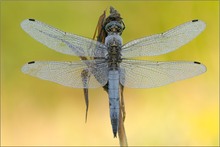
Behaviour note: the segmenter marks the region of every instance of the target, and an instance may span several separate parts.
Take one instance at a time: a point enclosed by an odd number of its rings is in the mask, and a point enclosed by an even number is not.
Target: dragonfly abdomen
[[[109,73],[109,86],[108,84],[109,92],[109,99],[110,115],[111,121],[113,133],[115,138],[116,136],[117,138],[117,134],[119,123],[119,71],[117,70],[110,70]]]

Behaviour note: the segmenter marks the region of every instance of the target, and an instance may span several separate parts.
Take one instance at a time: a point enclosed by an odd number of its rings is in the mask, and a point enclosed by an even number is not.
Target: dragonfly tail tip
[[[114,134],[114,138],[117,138],[117,134],[115,132]]]

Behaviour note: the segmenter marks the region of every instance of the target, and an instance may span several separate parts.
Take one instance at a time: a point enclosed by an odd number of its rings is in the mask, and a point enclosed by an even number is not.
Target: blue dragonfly
[[[119,112],[120,107],[119,98],[120,85],[132,88],[150,88],[157,87],[199,75],[206,71],[206,67],[202,63],[195,61],[156,61],[136,60],[131,58],[145,56],[155,56],[165,54],[175,50],[189,42],[197,36],[204,30],[206,26],[204,22],[200,20],[192,20],[167,31],[163,33],[153,35],[134,40],[124,44],[121,36],[124,26],[121,21],[113,20],[109,21],[105,26],[104,30],[106,31],[105,43],[103,43],[81,36],[65,32],[34,19],[26,19],[21,24],[22,29],[32,37],[41,43],[56,51],[64,54],[88,58],[89,60],[69,61],[65,62],[55,61],[33,61],[29,62],[22,67],[22,72],[41,79],[51,81],[66,86],[85,89],[102,87],[108,84],[108,89],[110,113],[112,128],[114,137],[117,137],[117,134],[119,126]]]

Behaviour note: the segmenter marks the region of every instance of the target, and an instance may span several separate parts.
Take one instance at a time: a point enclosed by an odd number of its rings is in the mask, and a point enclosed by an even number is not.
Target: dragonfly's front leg
[[[123,94],[124,86],[120,84],[121,100],[120,103],[120,107],[122,114],[123,122],[125,120],[126,114],[125,107]]]

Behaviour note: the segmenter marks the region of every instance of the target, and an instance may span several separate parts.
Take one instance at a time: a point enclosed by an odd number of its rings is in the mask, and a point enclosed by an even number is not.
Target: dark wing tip
[[[194,61],[195,64],[202,64],[200,62]]]
[[[29,19],[29,21],[35,21],[35,19]]]
[[[193,22],[197,22],[199,20],[197,19],[193,20],[191,21]]]
[[[36,62],[35,61],[32,61],[28,62],[28,64],[32,64]]]

